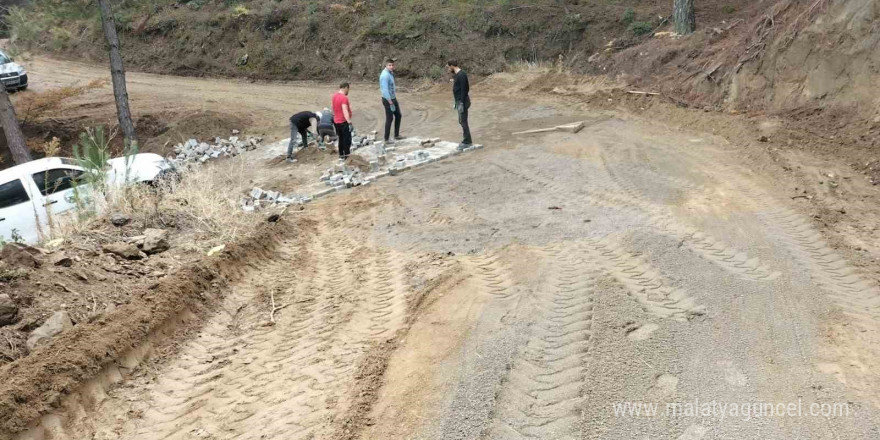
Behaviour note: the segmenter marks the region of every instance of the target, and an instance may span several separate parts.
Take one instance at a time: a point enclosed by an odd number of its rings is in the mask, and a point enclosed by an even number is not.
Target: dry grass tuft
[[[507,71],[511,73],[550,73],[557,70],[554,63],[541,61],[537,62],[531,61],[521,60],[517,62],[513,62],[508,65]]]
[[[244,214],[240,204],[241,198],[250,188],[245,159],[239,157],[206,166],[184,173],[182,181],[174,187],[173,191],[160,193],[166,200],[164,212],[174,214],[177,220],[177,226],[180,231],[183,246],[193,249],[203,250],[222,244],[230,243],[251,232],[261,216]]]
[[[45,115],[58,112],[65,101],[71,98],[79,96],[91,90],[102,88],[106,84],[106,80],[94,80],[85,85],[79,86],[67,86],[40,93],[33,93],[23,96],[16,106],[22,116],[22,123],[39,119]]]
[[[134,224],[144,228],[160,228],[172,231],[172,245],[184,251],[203,252],[218,245],[231,243],[253,231],[254,227],[262,220],[262,216],[244,213],[240,205],[241,197],[250,189],[245,160],[239,157],[183,171],[180,182],[167,182],[157,186],[137,185],[124,188],[110,188],[105,195],[89,198],[88,208],[80,208],[76,212],[55,220],[51,232],[45,240],[62,238],[70,241],[90,238],[100,242],[114,239],[106,234],[117,230],[101,229],[106,224],[106,217],[114,213],[122,213],[131,217]]]
[[[34,150],[41,151],[47,157],[57,157],[61,150],[61,143],[59,137],[52,137],[52,139],[48,141],[37,146]]]

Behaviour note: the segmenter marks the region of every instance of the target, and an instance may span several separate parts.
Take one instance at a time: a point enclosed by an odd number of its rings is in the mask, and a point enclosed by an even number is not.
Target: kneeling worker
[[[336,134],[333,120],[334,116],[333,112],[326,108],[321,111],[316,113],[319,119],[317,130],[319,141],[319,145],[325,140],[325,136],[331,142],[336,140]]]
[[[317,128],[320,118],[315,112],[304,111],[293,115],[290,119],[291,127],[291,136],[287,152],[287,160],[293,160],[293,149],[296,142],[296,136],[298,133],[302,141],[302,148],[306,148],[308,145],[308,129],[312,124],[311,120],[315,120],[316,129]],[[312,135],[317,139],[318,135]]]

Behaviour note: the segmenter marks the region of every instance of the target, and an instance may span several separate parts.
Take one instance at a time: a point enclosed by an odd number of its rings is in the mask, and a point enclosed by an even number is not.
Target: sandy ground
[[[535,439],[880,439],[880,379],[876,372],[880,291],[875,282],[837,254],[773,183],[745,170],[740,153],[720,138],[676,132],[609,112],[592,112],[523,97],[504,97],[477,85],[472,110],[474,138],[487,149],[424,167],[308,206],[301,214],[315,220],[315,232],[286,248],[269,264],[248,267],[211,321],[179,342],[179,351],[156,358],[128,380],[102,394],[58,431],[71,438],[180,439],[196,438]],[[128,78],[135,111],[188,108],[247,114],[257,131],[284,138],[286,117],[295,109],[322,107],[334,86],[303,84],[257,84],[133,74]],[[458,134],[447,91],[401,95],[405,133],[453,139]],[[38,59],[31,68],[35,89],[103,76],[101,68]],[[382,111],[373,85],[357,85],[353,91],[356,126],[378,127]],[[254,168],[255,182],[315,178],[315,167]],[[587,121],[583,132],[513,137],[512,131],[578,120]],[[281,308],[271,315],[263,305],[268,295]]]

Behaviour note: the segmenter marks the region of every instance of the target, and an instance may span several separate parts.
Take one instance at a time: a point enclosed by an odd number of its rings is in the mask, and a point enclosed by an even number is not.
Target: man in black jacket
[[[291,127],[291,136],[287,152],[287,157],[288,161],[293,161],[293,151],[296,141],[296,135],[299,134],[301,138],[302,148],[306,148],[308,145],[308,141],[307,137],[309,133],[308,129],[312,124],[311,120],[315,119],[316,131],[320,118],[316,113],[305,111],[293,115],[290,119]],[[319,137],[315,136],[316,140]]]
[[[464,150],[472,145],[472,140],[469,128],[468,119],[468,111],[471,103],[469,96],[469,84],[467,75],[460,67],[458,62],[454,60],[447,61],[447,69],[454,75],[453,88],[453,93],[455,101],[455,108],[458,112],[459,122],[463,130],[463,141],[458,147],[459,150]]]

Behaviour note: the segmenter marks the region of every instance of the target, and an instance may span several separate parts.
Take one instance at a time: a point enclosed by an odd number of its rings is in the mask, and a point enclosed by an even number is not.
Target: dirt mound
[[[171,153],[175,144],[193,138],[204,141],[213,141],[216,136],[230,136],[233,129],[242,129],[251,125],[249,118],[233,114],[227,114],[211,111],[201,111],[181,114],[176,112],[147,113],[136,118],[135,122],[140,142],[140,152],[157,153],[164,156]],[[22,119],[21,126],[34,158],[45,157],[44,145],[50,144],[53,138],[58,138],[60,150],[55,154],[64,157],[73,157],[73,145],[78,142],[80,134],[87,128],[101,125],[109,127],[116,127],[116,120],[103,117],[89,116],[71,116],[65,117],[54,114],[50,117],[31,119]],[[14,166],[6,142],[5,136],[0,136],[0,167]],[[124,149],[122,136],[117,134],[111,141],[111,154],[121,155]],[[69,114],[69,108],[60,108],[56,111],[61,114]]]
[[[298,150],[294,155],[298,162],[305,164],[318,163],[323,162],[328,156],[332,156],[336,154],[329,147],[325,152],[313,146],[306,147],[308,148]]]
[[[326,161],[328,157],[335,157],[336,153],[329,149],[325,151],[322,151],[311,145],[307,148],[303,149],[302,148],[294,152],[294,157],[297,161],[298,164],[319,164]],[[266,165],[273,167],[283,166],[287,164],[286,159],[286,154],[281,154],[265,161]]]
[[[242,276],[242,264],[250,264],[271,257],[274,248],[281,239],[309,228],[308,220],[300,220],[294,228],[283,220],[274,226],[270,225],[239,244],[228,246],[220,257],[203,260],[181,270],[172,276],[137,291],[131,302],[90,322],[83,322],[26,357],[4,367],[0,371],[0,432],[18,432],[52,408],[63,394],[70,392],[83,381],[95,375],[101,368],[144,340],[154,330],[186,309],[198,314],[209,309],[224,292],[225,284]]]
[[[190,139],[196,139],[200,141],[213,141],[216,136],[225,137],[232,136],[232,130],[241,130],[251,125],[251,121],[248,117],[232,113],[221,113],[213,111],[198,111],[185,113],[165,112],[145,115],[138,120],[137,124],[138,134],[146,139],[143,143],[146,151],[167,154],[173,149],[173,145]]]
[[[368,161],[362,157],[358,155],[351,155],[346,159],[345,164],[348,166],[356,168],[362,172],[369,172],[370,168],[370,165]]]

